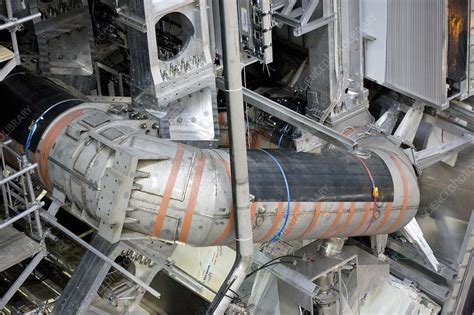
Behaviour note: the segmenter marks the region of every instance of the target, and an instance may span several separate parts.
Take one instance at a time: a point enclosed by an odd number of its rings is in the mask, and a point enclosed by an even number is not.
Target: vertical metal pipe
[[[208,310],[207,314],[224,314],[227,308],[244,280],[252,262],[253,246],[253,236],[251,222],[249,193],[245,119],[243,101],[239,36],[238,9],[236,0],[220,0],[220,11],[222,30],[224,73],[227,102],[227,112],[229,120],[230,155],[232,174],[232,183],[233,203],[235,222],[236,248],[236,259],[233,267]]]
[[[2,196],[4,209],[5,211],[5,218],[7,219],[10,217],[8,203],[7,198],[7,194],[5,185],[1,185]],[[4,157],[3,146],[1,146],[0,149],[1,156],[2,162],[0,169],[0,179],[1,181],[4,177]]]
[[[30,199],[30,203],[27,207],[34,207],[37,202],[35,198],[35,196],[31,175],[29,171],[25,173],[28,191],[28,194]],[[43,238],[43,232],[40,218],[38,210],[34,212],[36,226],[39,239]],[[31,167],[25,153],[22,157],[22,163],[24,167]],[[26,197],[26,195],[24,200],[28,200]]]
[[[15,28],[11,28],[10,31],[12,43],[13,50],[17,64],[18,65],[21,63],[17,39],[16,32]],[[13,0],[7,0],[5,1],[8,18],[11,21],[13,18],[13,11],[11,1]]]

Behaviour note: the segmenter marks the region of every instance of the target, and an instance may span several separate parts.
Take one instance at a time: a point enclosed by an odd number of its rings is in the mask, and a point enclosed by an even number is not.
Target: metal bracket
[[[356,150],[358,146],[358,143],[352,139],[339,133],[331,128],[326,126],[298,113],[263,96],[255,92],[245,88],[243,88],[244,101],[253,106],[278,118],[286,122],[312,134],[329,143],[352,152]],[[224,89],[224,83],[222,78],[217,78],[217,84],[219,89]]]
[[[427,168],[435,164],[450,155],[461,151],[467,148],[472,146],[474,143],[474,137],[466,135],[459,138],[434,148],[427,149],[414,153],[414,157],[415,161],[413,161],[416,165],[418,169],[422,170]]]
[[[283,265],[277,265],[271,267],[265,268],[270,272],[285,282],[289,284],[303,293],[311,297],[315,296],[320,292],[320,287],[307,278],[306,276]],[[260,266],[268,263],[271,259],[266,255],[260,251],[256,251],[253,255],[254,262]]]
[[[297,5],[297,1],[291,0],[279,11],[274,12],[274,16],[277,21],[293,28],[293,36],[298,37],[334,22],[336,19],[336,14],[334,13],[312,20],[311,19],[320,1],[316,0],[302,1],[301,5]]]
[[[422,251],[432,266],[435,271],[438,271],[440,263],[438,261],[436,257],[435,257],[431,248],[424,237],[422,231],[415,218],[413,218],[403,229],[403,234],[411,241],[416,244],[418,248]]]
[[[54,188],[52,194],[52,202],[48,208],[48,213],[53,216],[56,216],[57,213],[60,208],[64,203],[66,201],[66,197],[64,193]]]
[[[424,109],[425,105],[421,103],[416,103],[408,110],[399,126],[395,132],[393,139],[399,142],[411,145],[415,139],[416,133],[422,120],[424,113]]]
[[[106,169],[105,175],[100,192],[100,197],[97,208],[97,212],[101,220],[99,228],[99,234],[103,237],[112,242],[119,242],[127,211],[130,195],[133,185],[133,179],[139,159],[135,156],[119,149],[115,154],[115,158],[113,166]]]
[[[116,11],[119,16],[116,20],[121,23],[132,28],[137,30],[143,33],[147,32],[145,20],[140,18],[125,14],[119,10]]]

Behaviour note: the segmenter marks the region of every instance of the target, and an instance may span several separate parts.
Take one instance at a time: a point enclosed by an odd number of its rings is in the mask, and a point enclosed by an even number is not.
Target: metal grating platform
[[[1,272],[30,257],[31,257],[42,250],[42,245],[34,240],[27,236],[23,233],[10,226],[0,230],[0,248],[3,248],[0,252],[0,272]]]

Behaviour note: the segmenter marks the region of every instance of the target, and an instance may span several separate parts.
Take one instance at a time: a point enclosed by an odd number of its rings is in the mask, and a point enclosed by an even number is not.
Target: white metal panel
[[[365,44],[365,69],[364,69],[366,77],[374,81],[382,83],[385,81],[386,45],[387,25],[387,0],[362,0],[361,3],[362,14],[361,27],[362,32],[365,39],[364,46]]]

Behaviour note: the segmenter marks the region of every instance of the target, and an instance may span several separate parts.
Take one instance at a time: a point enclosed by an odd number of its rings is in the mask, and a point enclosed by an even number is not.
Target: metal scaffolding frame
[[[7,263],[2,262],[0,271],[3,271],[13,265],[33,256],[33,258],[0,300],[0,309],[3,309],[16,292],[23,284],[29,276],[47,254],[46,248],[43,241],[44,234],[40,220],[39,211],[44,204],[42,201],[37,200],[33,186],[32,172],[39,167],[36,163],[32,164],[28,161],[25,155],[21,156],[7,146],[13,142],[10,140],[0,143],[1,166],[0,183],[2,193],[5,219],[0,224],[0,231],[13,248],[17,247],[21,254],[15,253],[13,256],[8,253],[4,253],[9,258]],[[28,236],[18,231],[12,227],[13,223],[26,218],[32,237],[36,240],[31,240]],[[6,165],[5,152],[8,152],[9,156],[18,162],[18,170],[12,171],[8,170]],[[26,243],[30,245],[23,248],[19,245]]]
[[[13,52],[9,54],[4,58],[2,58],[1,62],[9,61],[0,69],[0,82],[3,81],[14,68],[16,66],[21,64],[20,56],[17,39],[16,32],[22,29],[22,24],[33,20],[41,17],[41,13],[32,14],[21,18],[17,18],[13,16],[12,0],[6,0],[5,3],[6,5],[7,17],[1,19],[6,23],[0,24],[0,31],[4,30],[8,30],[10,32]],[[5,48],[4,50],[9,51]]]
[[[29,162],[25,154],[20,155],[8,146],[13,143],[12,139],[0,143],[0,186],[2,195],[4,211],[4,220],[0,222],[0,238],[13,233],[15,237],[11,237],[12,242],[28,240],[32,245],[24,255],[4,253],[9,259],[8,263],[0,264],[0,271],[4,271],[10,267],[28,258],[33,257],[28,265],[0,300],[0,309],[4,308],[15,293],[24,283],[28,277],[38,265],[48,254],[44,241],[45,237],[50,236],[49,232],[43,230],[43,223],[47,223],[60,231],[99,258],[155,297],[159,298],[160,294],[146,283],[128,271],[65,227],[56,221],[55,217],[43,209],[44,203],[37,198],[34,190],[32,176],[33,172],[38,169],[38,164]],[[12,225],[21,220],[25,220],[31,237],[24,234],[15,229]],[[7,165],[7,155],[11,164],[15,159],[18,164],[15,171]],[[21,248],[12,243],[12,247]]]

